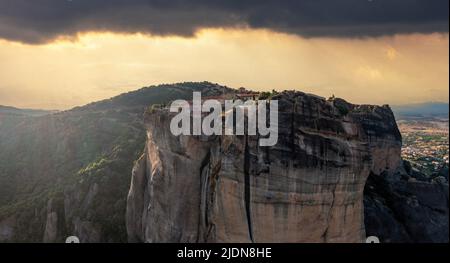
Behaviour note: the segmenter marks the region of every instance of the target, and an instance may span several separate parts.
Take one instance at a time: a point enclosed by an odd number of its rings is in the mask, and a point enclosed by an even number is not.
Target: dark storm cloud
[[[84,31],[109,31],[125,33],[149,33],[159,35],[175,34],[185,36],[192,36],[199,28],[210,27],[245,27],[270,29],[275,31],[292,33],[307,37],[318,36],[345,37],[363,37],[418,32],[424,33],[433,32],[448,32],[448,18],[449,0],[443,0],[266,0],[154,0],[0,0],[0,38],[32,43],[42,43],[60,36],[72,36]]]

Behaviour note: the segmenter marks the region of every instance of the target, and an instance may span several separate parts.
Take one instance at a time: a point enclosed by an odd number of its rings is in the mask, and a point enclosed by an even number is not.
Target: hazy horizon
[[[263,1],[256,3],[252,1],[206,1],[202,0],[165,2],[140,0],[128,1],[68,1],[48,0],[43,3],[32,1],[0,1],[0,104],[23,108],[66,109],[115,96],[144,86],[191,81],[208,81],[236,88],[241,86],[258,91],[295,89],[325,97],[334,95],[358,104],[387,104],[396,105],[449,100],[449,56],[448,1],[368,1],[349,0],[335,1]]]
[[[70,110],[77,107],[82,107],[87,105],[91,103],[99,102],[105,100],[111,99],[124,93],[136,91],[143,88],[148,88],[153,86],[157,86],[163,84],[178,84],[182,82],[177,83],[164,83],[148,85],[131,90],[116,94],[110,97],[101,98],[97,100],[91,101],[84,104],[77,105],[71,106],[73,107],[59,109],[55,108],[46,108],[26,107],[22,107],[15,105],[0,104],[0,107],[9,107],[18,109],[23,110],[36,110],[57,111],[61,111]],[[393,104],[389,104],[389,106],[393,107],[416,106],[427,104],[449,104],[449,100],[445,101],[427,101],[416,103]],[[262,91],[271,91],[271,88],[266,90],[259,90]],[[229,87],[236,89],[240,87]],[[344,97],[339,97],[345,100],[347,99]],[[324,98],[331,97],[326,95]],[[220,82],[216,84],[222,85]],[[301,89],[297,89],[298,91],[302,91]],[[353,103],[351,100],[347,102]],[[211,83],[217,83],[212,81],[211,81]],[[189,80],[185,82],[190,82]],[[382,104],[377,104],[380,105]]]

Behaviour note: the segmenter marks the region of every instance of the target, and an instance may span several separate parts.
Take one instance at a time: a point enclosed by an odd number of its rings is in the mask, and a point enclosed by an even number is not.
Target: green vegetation
[[[12,217],[16,222],[12,241],[23,242],[42,242],[47,216],[47,207],[51,199],[52,210],[58,213],[58,242],[62,242],[64,238],[73,233],[77,221],[89,222],[99,233],[102,242],[126,242],[125,216],[127,195],[131,178],[131,172],[134,162],[143,152],[145,141],[145,132],[143,124],[143,114],[145,109],[152,108],[154,104],[164,105],[176,99],[192,99],[192,91],[201,91],[205,94],[213,94],[226,89],[207,82],[199,83],[183,83],[172,85],[164,85],[145,88],[110,99],[91,104],[68,111],[44,116],[0,115],[0,221]]]
[[[275,90],[270,91],[272,92],[261,92],[259,98],[261,100],[269,100],[274,96],[280,94]]]
[[[335,106],[338,110],[341,115],[346,116],[349,112],[348,108],[345,107],[345,106],[337,104],[336,106],[335,104]]]
[[[152,106],[148,107],[147,112],[148,113],[153,114],[151,113],[155,113],[158,110],[163,108],[165,106],[162,104],[153,104]]]

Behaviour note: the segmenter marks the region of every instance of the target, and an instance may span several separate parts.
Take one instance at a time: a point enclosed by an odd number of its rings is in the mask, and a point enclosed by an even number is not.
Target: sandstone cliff
[[[200,82],[198,83],[182,83],[147,87],[111,98],[62,112],[44,115],[45,112],[0,107],[0,242],[64,242],[68,236],[77,235],[81,242],[126,242],[127,238],[125,221],[126,201],[134,161],[142,154],[145,141],[145,132],[142,115],[147,107],[156,104],[163,104],[176,99],[189,99],[194,91],[199,91],[208,96],[213,96],[231,89],[212,83]]]
[[[172,136],[169,127],[172,114],[162,110],[146,114],[145,121],[147,132],[146,151],[134,166],[127,208],[127,231],[130,242],[361,242],[365,239],[363,204],[363,192],[368,174],[393,174],[401,163],[400,155],[401,139],[393,114],[388,106],[362,106],[350,104],[340,99],[328,100],[298,92],[284,92],[272,98],[279,100],[279,141],[274,147],[259,147],[257,136]]]
[[[165,85],[145,88],[68,111],[43,116],[35,112],[6,112],[0,108],[0,242],[64,242],[67,236],[76,235],[84,242],[169,241],[183,240],[196,241],[317,241],[360,241],[363,235],[361,193],[366,178],[370,174],[364,190],[364,223],[367,235],[378,235],[382,242],[448,242],[448,170],[431,178],[426,178],[400,161],[400,137],[389,107],[356,106],[339,99],[328,101],[301,93],[287,92],[280,95],[280,142],[275,148],[260,148],[255,137],[169,137],[165,112],[146,115],[146,128],[142,116],[144,110],[154,104],[164,104],[175,99],[190,99],[194,90],[205,96],[215,96],[236,91],[213,83],[204,82]],[[142,153],[145,145],[147,149],[141,160],[134,162]],[[133,182],[130,189],[130,178],[133,165]],[[152,136],[145,144],[147,134]]]

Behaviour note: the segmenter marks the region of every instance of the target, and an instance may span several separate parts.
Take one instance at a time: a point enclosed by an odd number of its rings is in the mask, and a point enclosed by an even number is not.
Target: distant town
[[[398,120],[399,128],[402,134],[403,140],[402,157],[411,163],[412,167],[429,176],[449,168],[449,124],[448,119],[426,118],[420,118],[418,119],[402,119]]]

